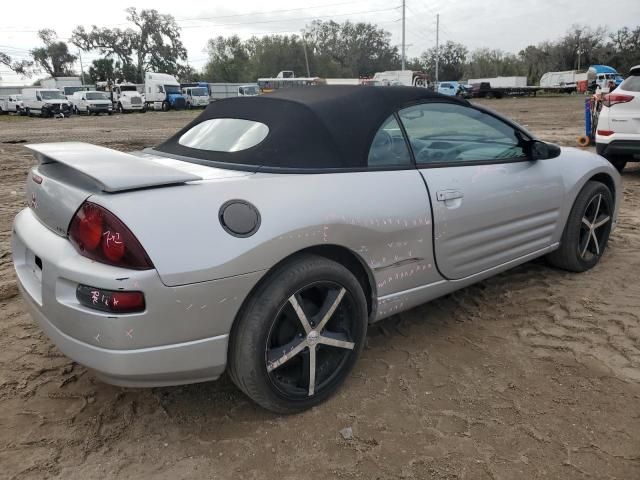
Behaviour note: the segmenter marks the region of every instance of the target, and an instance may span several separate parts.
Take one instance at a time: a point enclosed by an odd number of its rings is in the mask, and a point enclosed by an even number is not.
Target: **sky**
[[[305,3],[289,0],[225,2],[160,0],[149,1],[113,0],[104,3],[70,0],[61,3],[41,0],[29,0],[27,9],[17,0],[3,0],[0,4],[0,50],[18,59],[29,58],[29,50],[40,45],[36,32],[43,28],[54,28],[61,39],[67,39],[76,25],[126,28],[125,8],[131,6],[154,9],[174,16],[182,28],[182,40],[188,51],[189,63],[199,69],[207,62],[206,45],[208,39],[220,35],[227,36],[235,34],[245,39],[253,35],[297,33],[313,20],[360,21],[375,23],[392,33],[392,44],[401,46],[402,0],[309,0]],[[619,0],[605,4],[591,0],[541,0],[525,2],[521,0],[438,0],[430,1],[406,0],[406,56],[411,58],[434,46],[436,41],[436,14],[440,14],[440,42],[451,40],[465,44],[471,50],[482,47],[497,48],[515,53],[528,45],[559,38],[574,24],[605,26],[612,30],[625,26],[634,27],[640,23],[640,0]],[[5,67],[0,65],[0,85],[26,83]],[[93,59],[100,58],[98,52],[81,52],[85,71]]]

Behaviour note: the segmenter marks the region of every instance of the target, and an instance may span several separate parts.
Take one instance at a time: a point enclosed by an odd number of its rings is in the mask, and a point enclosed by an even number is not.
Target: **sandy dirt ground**
[[[581,276],[551,269],[539,260],[372,326],[364,354],[343,388],[329,402],[298,416],[278,417],[255,406],[225,377],[216,382],[171,388],[127,389],[101,384],[91,372],[65,358],[30,319],[17,292],[10,255],[11,218],[24,206],[24,179],[33,160],[20,142],[81,140],[125,150],[154,145],[184,125],[195,114],[171,112],[58,120],[0,117],[0,478],[33,479],[151,478],[170,479],[535,479],[640,479],[640,285],[640,171],[629,167],[624,174],[624,202],[618,227],[599,266]],[[577,97],[491,100],[483,102],[515,119],[546,140],[572,146],[582,130],[582,99]],[[339,433],[349,426],[353,435]]]

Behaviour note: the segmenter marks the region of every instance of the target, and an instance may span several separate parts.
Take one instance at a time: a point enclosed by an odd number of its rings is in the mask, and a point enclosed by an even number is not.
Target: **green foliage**
[[[69,53],[68,47],[66,43],[58,40],[56,32],[51,29],[43,29],[38,32],[38,36],[45,46],[37,48],[30,51],[36,65],[43,69],[46,73],[52,77],[73,75],[73,65],[77,57]]]
[[[138,83],[143,82],[145,71],[155,71],[177,75],[182,67],[180,61],[186,60],[187,53],[180,37],[180,29],[172,15],[160,14],[156,9],[138,11],[132,7],[127,9],[127,19],[133,26],[125,29],[113,28],[113,29],[94,26],[88,32],[84,27],[80,26],[75,29],[71,38],[71,42],[84,50],[97,50],[108,58],[115,58],[119,60],[121,67],[121,71],[126,80]]]
[[[209,59],[204,71],[204,76],[207,80],[217,82],[245,82],[254,81],[260,77],[271,77],[283,70],[293,70],[297,76],[306,76],[305,46],[309,68],[309,73],[313,76],[331,78],[369,76],[378,71],[400,69],[400,61],[397,48],[390,45],[391,37],[389,33],[372,24],[345,22],[341,24],[331,21],[326,22],[314,21],[301,36],[295,35],[275,35],[260,37],[253,37],[244,42],[237,36],[224,38],[220,36],[209,40],[207,47]]]
[[[447,41],[444,45],[440,46],[439,59],[439,79],[454,81],[460,80],[464,74],[468,51],[464,45],[451,41]],[[433,47],[422,54],[418,62],[417,66],[419,66],[418,70],[421,70],[435,78],[436,48]]]
[[[93,61],[89,69],[89,77],[92,83],[100,81],[108,81],[117,82],[128,81],[128,79],[135,79],[137,75],[137,70],[132,64],[123,65],[119,60],[115,60],[112,58],[101,58]]]

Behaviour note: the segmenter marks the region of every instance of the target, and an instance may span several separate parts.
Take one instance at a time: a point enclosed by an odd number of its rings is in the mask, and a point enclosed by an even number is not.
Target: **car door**
[[[406,139],[395,115],[392,115],[383,122],[373,139],[369,152],[367,178],[373,180],[377,187],[371,189],[371,195],[368,200],[370,211],[376,213],[368,221],[371,226],[381,230],[381,234],[371,236],[371,242],[363,254],[374,273],[379,297],[424,286],[442,280],[434,266],[432,238],[432,222],[429,204],[422,176],[414,167]],[[400,308],[401,300],[396,306],[388,305],[379,312],[385,315]],[[389,215],[385,211],[394,213]]]
[[[565,191],[557,162],[550,160],[530,160],[525,145],[528,137],[510,124],[485,111],[464,104],[449,102],[430,102],[409,107],[400,111],[399,115],[409,138],[417,166],[427,185],[433,211],[434,227],[434,244],[436,263],[443,276],[450,279],[461,279],[541,251],[550,245],[558,224]]]

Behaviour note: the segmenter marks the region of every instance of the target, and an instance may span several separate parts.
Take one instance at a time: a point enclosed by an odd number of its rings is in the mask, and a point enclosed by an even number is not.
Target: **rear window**
[[[620,89],[628,91],[636,92],[640,92],[640,75],[632,75],[623,81],[619,87]]]
[[[259,122],[241,119],[229,118],[218,118],[204,121],[194,126],[180,137],[178,143],[183,146],[199,150],[223,152],[236,152],[248,149],[257,145],[265,139],[269,132],[267,125]]]

